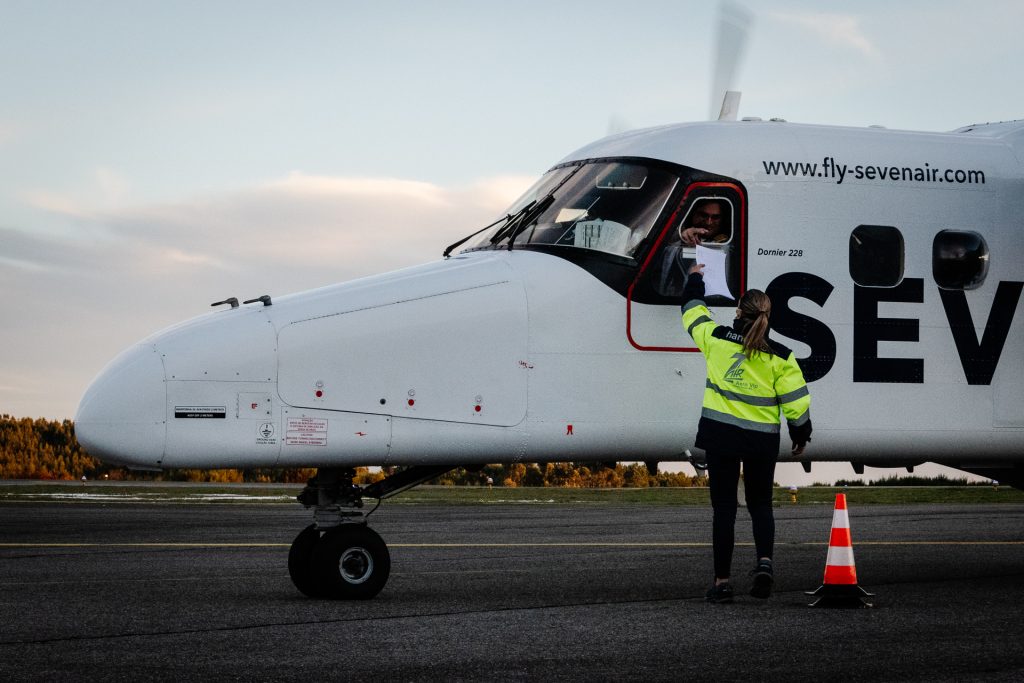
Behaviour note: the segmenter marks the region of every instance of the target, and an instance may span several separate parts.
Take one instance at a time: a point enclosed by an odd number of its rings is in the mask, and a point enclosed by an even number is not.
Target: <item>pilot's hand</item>
[[[688,270],[688,274],[694,274],[692,273],[702,272],[706,264],[698,263],[694,263]]]
[[[792,455],[802,455],[805,449],[806,442],[794,442],[792,448]]]
[[[704,228],[690,227],[681,231],[680,236],[683,243],[688,246],[698,246],[701,242],[701,238],[707,234],[708,230]]]

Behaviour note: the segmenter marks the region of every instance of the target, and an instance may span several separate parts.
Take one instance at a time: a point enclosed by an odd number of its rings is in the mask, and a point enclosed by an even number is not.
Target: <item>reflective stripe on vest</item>
[[[748,420],[705,407],[702,410],[702,417],[743,428],[748,430],[774,434],[780,432],[780,423],[767,423]]]

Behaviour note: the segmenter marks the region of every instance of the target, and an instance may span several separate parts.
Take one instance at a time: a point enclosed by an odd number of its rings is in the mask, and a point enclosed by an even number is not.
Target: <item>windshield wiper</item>
[[[521,213],[521,210],[515,214],[508,214],[499,218],[495,221],[481,229],[467,236],[448,246],[443,253],[443,258],[447,258],[453,250],[457,248],[472,238],[493,227],[503,221],[510,222]],[[492,245],[496,240],[493,236],[491,240]],[[497,231],[500,235],[501,230]]]
[[[491,237],[490,242],[493,245],[511,236],[516,227],[520,224],[523,219],[537,204],[537,200],[533,200],[524,206],[514,214],[509,215],[507,223]]]
[[[443,257],[447,258],[453,250],[457,248],[473,237],[497,225],[503,221],[505,222],[489,240],[490,245],[494,245],[505,239],[509,239],[508,249],[511,250],[515,239],[532,220],[548,209],[554,201],[556,192],[583,167],[581,163],[557,183],[545,196],[538,200],[534,200],[525,205],[513,214],[508,214],[477,231],[448,246],[443,253]]]
[[[509,236],[508,250],[512,250],[515,239],[531,224],[533,220],[546,210],[554,201],[554,191],[537,201],[532,202],[517,214],[517,218],[510,221],[504,230]]]

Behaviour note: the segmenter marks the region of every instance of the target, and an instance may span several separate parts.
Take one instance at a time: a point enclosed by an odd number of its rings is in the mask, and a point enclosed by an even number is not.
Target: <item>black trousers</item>
[[[737,488],[739,480],[741,461],[743,465],[746,505],[751,518],[757,558],[773,556],[775,526],[772,505],[773,482],[777,456],[743,456],[712,451],[707,451],[706,456],[710,481],[710,491],[713,510],[713,540],[715,577],[724,579],[730,577],[735,534],[735,522],[738,504]]]

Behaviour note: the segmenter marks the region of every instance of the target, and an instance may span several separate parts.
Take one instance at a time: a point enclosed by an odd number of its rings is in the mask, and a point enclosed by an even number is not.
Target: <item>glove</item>
[[[788,426],[790,439],[793,441],[793,453],[798,455],[811,440],[812,425],[809,418],[806,422],[799,426],[795,426],[790,422]]]

